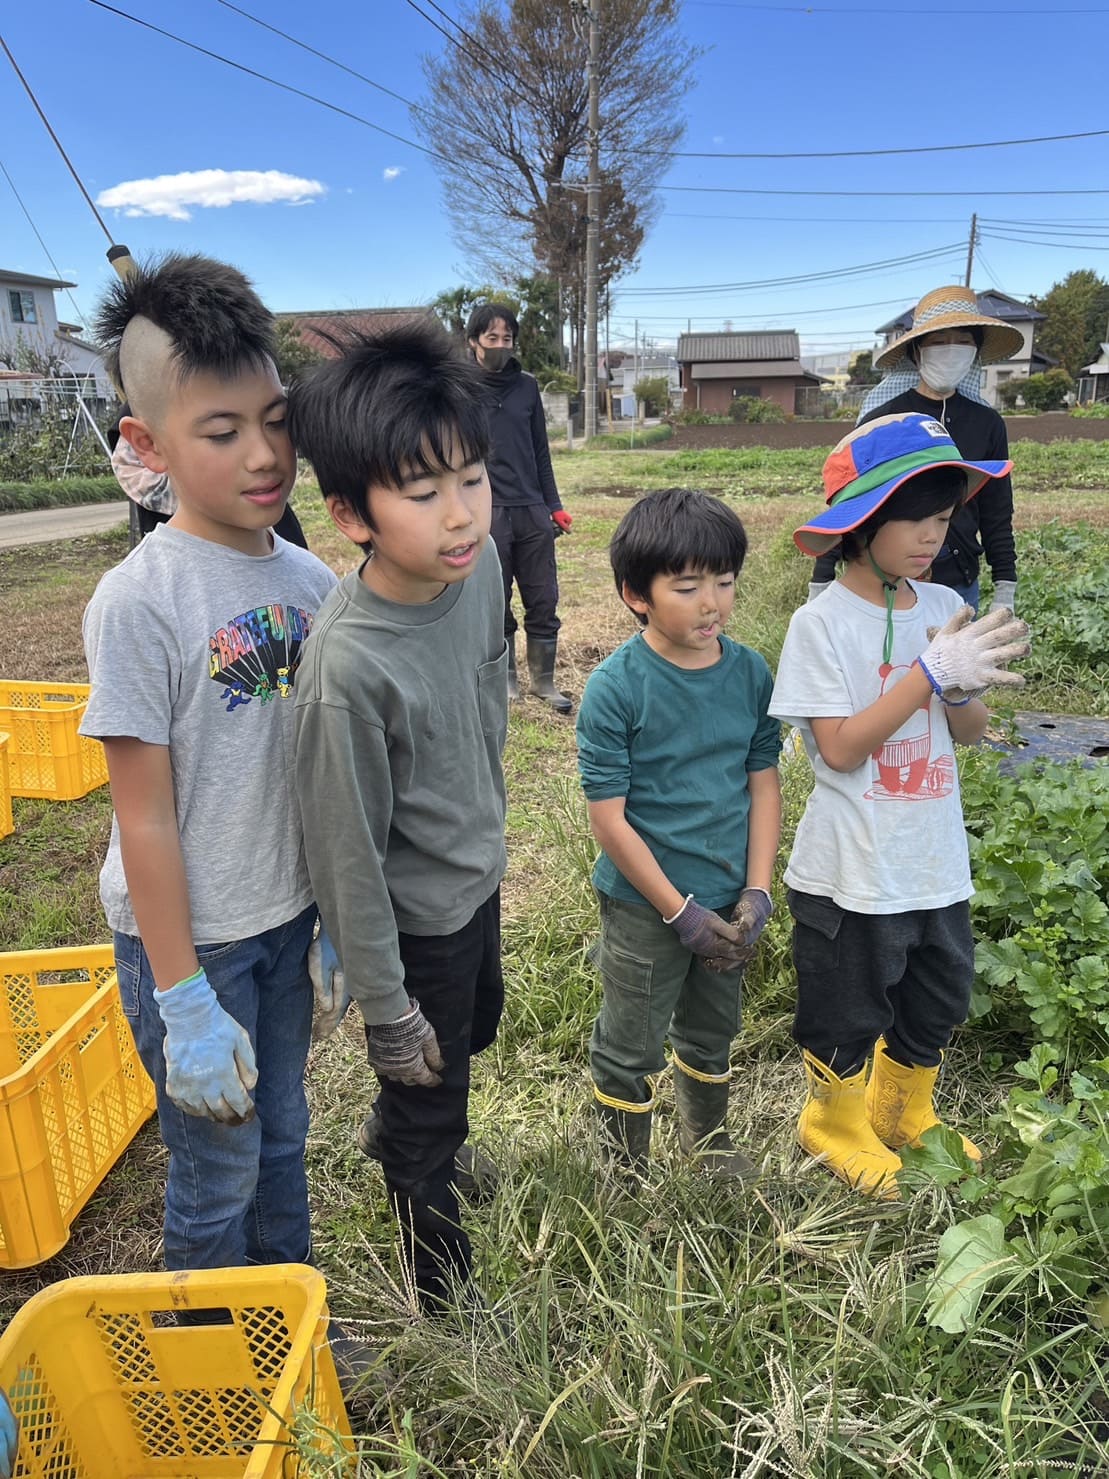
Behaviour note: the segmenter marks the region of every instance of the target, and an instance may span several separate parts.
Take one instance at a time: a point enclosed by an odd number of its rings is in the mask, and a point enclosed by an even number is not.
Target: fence
[[[103,395],[94,375],[71,375],[55,378],[8,373],[0,373],[0,479],[19,481],[64,477],[70,474],[103,475],[111,471],[105,433],[117,414],[117,404]]]
[[[842,419],[848,423],[854,420],[869,387],[848,387],[843,390],[831,390],[821,386],[797,386],[795,393],[795,416],[804,419]]]

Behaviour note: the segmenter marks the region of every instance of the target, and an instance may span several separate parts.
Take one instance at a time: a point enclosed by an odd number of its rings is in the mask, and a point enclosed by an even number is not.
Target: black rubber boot
[[[594,1103],[601,1122],[602,1142],[616,1168],[629,1170],[636,1180],[647,1172],[652,1123],[652,1109],[644,1109],[637,1112],[616,1108],[595,1099]]]
[[[518,684],[514,638],[509,638],[508,643],[509,657],[507,675],[507,689],[509,702],[519,700],[520,696]]]
[[[455,1189],[459,1195],[470,1201],[490,1201],[495,1194],[499,1183],[499,1174],[496,1164],[488,1157],[467,1142],[460,1147],[455,1157]],[[375,1108],[359,1127],[356,1138],[359,1149],[369,1158],[380,1161],[379,1143],[381,1132],[381,1121]]]
[[[569,713],[573,702],[554,685],[554,674],[558,643],[556,639],[540,639],[528,635],[527,640],[527,660],[530,678],[531,694],[543,700],[559,713]]]
[[[713,1176],[738,1179],[754,1178],[758,1169],[747,1156],[733,1146],[726,1127],[726,1119],[730,1087],[729,1082],[704,1082],[691,1076],[675,1062],[674,1069],[674,1090],[679,1119],[679,1141],[682,1153],[693,1159],[699,1168]]]

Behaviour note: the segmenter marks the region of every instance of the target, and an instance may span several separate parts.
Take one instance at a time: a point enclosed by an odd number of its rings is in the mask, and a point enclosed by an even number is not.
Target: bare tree
[[[582,297],[588,140],[587,41],[583,24],[567,0],[484,0],[459,15],[460,44],[423,60],[427,97],[413,113],[414,125],[437,155],[447,208],[458,241],[476,267],[499,278],[539,270],[561,284],[573,323]],[[633,263],[658,209],[656,186],[685,130],[682,107],[698,52],[683,41],[678,30],[678,0],[591,0],[600,13],[600,153],[603,183],[600,266],[601,290]]]

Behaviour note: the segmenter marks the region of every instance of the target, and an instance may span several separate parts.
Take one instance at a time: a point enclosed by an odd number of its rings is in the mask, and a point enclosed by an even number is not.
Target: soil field
[[[651,450],[669,452],[690,449],[765,447],[780,449],[831,447],[851,429],[850,421],[797,421],[779,424],[675,426],[672,437]],[[1027,440],[1044,443],[1059,439],[1109,441],[1109,420],[1073,418],[1063,413],[1007,418],[1009,441]]]

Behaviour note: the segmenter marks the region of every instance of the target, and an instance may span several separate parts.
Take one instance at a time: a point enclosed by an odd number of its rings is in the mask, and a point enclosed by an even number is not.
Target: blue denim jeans
[[[961,585],[953,587],[957,594],[961,596],[964,601],[972,607],[977,615],[980,599],[979,581],[975,579],[969,586]]]
[[[156,1088],[160,1130],[169,1155],[164,1224],[164,1261],[168,1270],[234,1267],[249,1263],[307,1262],[311,1245],[304,1153],[309,1118],[303,1080],[313,1013],[313,992],[306,965],[316,914],[314,904],[293,919],[250,939],[196,947],[198,959],[224,1010],[246,1029],[254,1046],[258,1070],[254,1120],[235,1128],[181,1112],[165,1095],[164,1024],[152,996],[156,985],[140,938],[116,933],[114,946],[122,1003],[141,1059]]]

